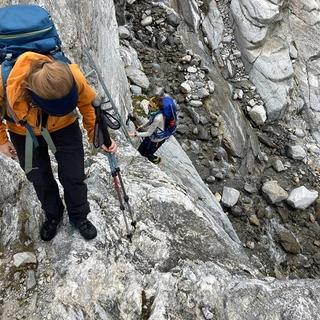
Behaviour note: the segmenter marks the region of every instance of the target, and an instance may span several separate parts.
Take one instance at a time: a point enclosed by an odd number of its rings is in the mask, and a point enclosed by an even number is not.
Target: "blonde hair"
[[[34,61],[31,65],[30,70],[24,82],[24,88],[33,92],[37,95],[44,99],[57,99],[61,98],[69,93],[74,83],[74,79],[70,69],[68,65],[64,63],[57,61],[37,60],[39,61]]]
[[[150,109],[153,110],[157,110],[161,108],[162,102],[162,98],[159,96],[152,96],[149,100]]]

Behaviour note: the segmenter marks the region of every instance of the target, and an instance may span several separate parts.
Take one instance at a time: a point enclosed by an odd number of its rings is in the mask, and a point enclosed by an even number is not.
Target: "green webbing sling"
[[[32,129],[29,125],[26,125],[27,133],[26,131],[25,150],[25,173],[27,174],[32,171],[33,167],[32,168],[33,151],[33,147],[38,147],[39,145],[38,141]]]
[[[37,148],[39,145],[39,143],[33,131],[32,127],[28,124],[26,122],[25,126],[27,130],[26,134],[25,147],[25,173],[27,174],[33,170],[38,168],[32,166],[33,154],[33,148]],[[47,128],[41,127],[41,134],[42,136],[46,142],[50,150],[55,154],[56,152],[56,148]]]

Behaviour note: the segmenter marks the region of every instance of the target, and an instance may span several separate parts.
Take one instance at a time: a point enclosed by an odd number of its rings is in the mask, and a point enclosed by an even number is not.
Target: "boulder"
[[[238,201],[240,196],[240,192],[237,190],[233,188],[229,187],[224,187],[223,190],[222,200],[221,200],[224,206],[229,207],[233,207]]]
[[[266,196],[267,200],[273,204],[275,204],[287,199],[288,195],[288,193],[280,186],[279,186],[277,181],[273,180],[274,181],[268,181],[263,184],[262,189],[263,194]]]
[[[305,186],[301,186],[301,187],[296,188],[291,191],[288,198],[287,199],[287,203],[291,206],[296,209],[305,209],[311,205],[318,197],[318,192],[315,190],[308,190]]]

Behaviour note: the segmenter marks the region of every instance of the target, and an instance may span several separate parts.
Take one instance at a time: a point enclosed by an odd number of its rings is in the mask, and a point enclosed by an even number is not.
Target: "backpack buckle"
[[[12,53],[7,53],[5,56],[5,60],[11,60],[12,58]]]
[[[21,126],[26,127],[27,123],[27,121],[25,120],[19,120],[18,122]]]

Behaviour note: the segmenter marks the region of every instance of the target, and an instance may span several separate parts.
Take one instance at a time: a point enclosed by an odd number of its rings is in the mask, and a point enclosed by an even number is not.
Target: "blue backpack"
[[[0,9],[0,55],[1,73],[3,85],[3,95],[6,100],[6,85],[8,77],[14,65],[17,58],[23,53],[29,51],[51,56],[55,59],[66,63],[70,63],[61,50],[61,41],[51,18],[47,11],[41,7],[36,5],[10,5]],[[19,123],[27,128],[26,145],[25,168],[26,174],[32,170],[32,160],[33,146],[36,148],[39,144],[31,126],[27,122]],[[11,107],[6,102],[6,109],[3,115],[6,120],[18,123],[18,121]],[[54,154],[56,150],[52,140],[46,128],[42,128],[41,133],[43,137],[47,142],[50,149]]]
[[[61,41],[49,13],[41,7],[36,5],[11,5],[6,7],[0,8],[0,60],[4,95],[5,93],[6,83],[10,72],[18,56],[24,52],[31,51],[42,54],[50,54],[54,58],[63,62],[70,63],[61,50]]]
[[[152,117],[149,122],[152,123],[157,114],[161,113],[163,114],[165,123],[164,130],[159,129],[154,133],[153,134],[153,138],[160,139],[167,139],[172,135],[175,133],[177,125],[177,108],[175,100],[172,97],[168,96],[164,96],[161,101],[161,105],[160,110],[152,114]]]

